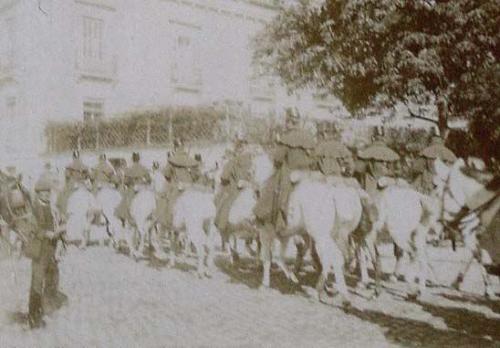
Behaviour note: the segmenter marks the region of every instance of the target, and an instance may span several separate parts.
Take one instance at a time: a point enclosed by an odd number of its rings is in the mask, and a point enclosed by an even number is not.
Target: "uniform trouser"
[[[239,190],[235,187],[227,187],[224,192],[219,198],[217,206],[217,211],[215,219],[215,224],[219,230],[223,235],[223,239],[227,240],[228,237],[227,232],[228,223],[230,210],[234,202],[238,196]]]
[[[43,306],[45,301],[56,296],[58,292],[59,282],[59,271],[57,262],[55,258],[56,246],[56,242],[47,240],[43,240],[40,254],[38,258],[32,260],[32,273],[30,293],[29,304],[29,318],[31,323],[39,323],[44,313],[44,309]]]

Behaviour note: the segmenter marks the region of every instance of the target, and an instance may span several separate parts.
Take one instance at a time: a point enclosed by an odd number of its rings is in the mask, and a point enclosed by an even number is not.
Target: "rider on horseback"
[[[73,160],[66,168],[66,177],[67,181],[72,182],[70,181],[79,182],[86,180],[89,176],[89,168],[82,162],[80,158],[80,154],[78,150],[73,151]]]
[[[99,154],[99,161],[97,165],[93,168],[92,173],[92,179],[96,187],[99,188],[103,185],[110,184],[117,184],[117,179],[115,170],[112,165],[108,162],[105,154]]]
[[[276,170],[272,177],[267,182],[255,208],[255,216],[262,222],[267,223],[271,223],[277,231],[282,231],[286,226],[286,215],[289,196],[293,188],[290,176],[291,172],[295,170],[310,170],[315,165],[311,155],[315,145],[315,140],[314,135],[300,126],[299,121],[299,116],[288,109],[286,123],[287,129],[284,135],[278,137],[277,141],[278,145],[275,154],[274,159]]]
[[[83,164],[80,158],[80,154],[78,150],[73,151],[73,161],[66,167],[65,172],[65,184],[57,199],[57,207],[60,213],[64,215],[66,212],[68,201],[71,195],[75,190],[75,186],[79,184],[84,184],[89,177],[89,170],[87,166]]]
[[[432,128],[433,134],[429,146],[422,150],[419,154],[419,158],[414,162],[413,171],[415,178],[413,181],[413,186],[419,191],[428,195],[433,192],[434,188],[433,178],[435,177],[434,162],[438,157],[444,162],[448,164],[454,163],[457,159],[454,153],[444,145],[443,139],[437,134],[436,128]]]
[[[244,151],[244,145],[247,144],[246,140],[240,135],[235,139],[233,155],[224,167],[221,177],[221,188],[219,193],[216,197],[217,217],[216,215],[215,224],[221,233],[224,234],[227,227],[230,209],[240,190],[239,184],[241,180],[251,182],[252,178],[252,170],[251,155]]]
[[[136,185],[147,185],[151,184],[151,177],[148,171],[140,162],[140,156],[138,152],[134,152],[132,155],[132,165],[124,171],[124,182],[125,188],[122,200],[116,210],[116,216],[124,222],[128,222],[133,225],[134,223],[130,213],[130,204],[136,193]]]
[[[317,169],[324,175],[328,177],[332,177],[343,184],[348,186],[359,187],[359,183],[355,179],[351,177],[355,170],[355,165],[353,156],[351,152],[340,140],[340,134],[336,128],[336,134],[330,135],[325,131],[320,132],[320,134],[323,138],[315,149],[315,155],[317,163]]]
[[[190,156],[179,139],[174,142],[174,153],[168,155],[168,163],[163,170],[163,175],[167,181],[166,190],[166,197],[164,201],[164,208],[160,209],[160,213],[158,217],[159,221],[165,228],[170,229],[172,226],[172,220],[173,208],[175,201],[185,187],[185,185],[196,183],[200,178],[200,162]]]
[[[375,128],[374,140],[372,144],[359,152],[358,157],[366,161],[366,166],[364,171],[361,175],[361,186],[372,196],[378,192],[380,188],[380,179],[384,177],[394,177],[394,164],[400,159],[399,155],[385,144],[383,140],[384,134],[383,126]]]

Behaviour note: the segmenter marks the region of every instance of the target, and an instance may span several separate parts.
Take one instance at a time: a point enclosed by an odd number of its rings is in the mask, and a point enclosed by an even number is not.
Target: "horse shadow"
[[[493,335],[494,327],[498,328],[498,321],[494,326],[489,319],[490,330],[485,331],[480,328],[484,325],[484,316],[475,314],[469,311],[453,308],[444,308],[427,304],[418,303],[423,306],[426,311],[430,311],[433,314],[439,314],[445,321],[449,329],[445,330],[435,328],[431,324],[417,320],[394,317],[384,313],[372,310],[361,310],[353,307],[345,308],[345,313],[376,325],[382,328],[385,336],[390,342],[407,347],[496,347],[500,344],[500,338],[497,333]],[[473,320],[481,319],[479,322],[471,323],[469,319]],[[485,335],[489,335],[491,339],[486,338]],[[471,324],[474,328],[469,327]]]

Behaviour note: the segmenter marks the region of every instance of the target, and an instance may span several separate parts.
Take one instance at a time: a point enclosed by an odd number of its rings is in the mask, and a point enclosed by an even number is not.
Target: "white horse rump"
[[[214,246],[214,231],[215,227],[214,222],[216,211],[213,192],[204,189],[192,187],[187,187],[176,200],[173,209],[173,225],[175,230],[185,232],[188,241],[191,242],[196,250],[198,260],[197,265],[197,272],[200,277],[206,276],[210,276],[210,272],[213,270]],[[172,247],[171,258],[171,263],[175,263],[175,255]]]

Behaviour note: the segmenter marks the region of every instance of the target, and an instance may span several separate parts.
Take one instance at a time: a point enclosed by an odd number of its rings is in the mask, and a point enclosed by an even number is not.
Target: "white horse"
[[[401,250],[409,255],[412,261],[418,261],[419,267],[419,286],[418,290],[421,295],[425,294],[428,266],[428,261],[426,245],[428,233],[431,226],[433,226],[438,217],[437,213],[438,209],[434,200],[416,191],[409,187],[393,186],[389,186],[382,191],[375,200],[377,205],[378,217],[373,225],[371,235],[376,235],[384,230],[388,232],[394,242]],[[409,268],[405,278],[409,283],[415,281],[415,274],[410,273]],[[402,257],[397,261],[396,272],[401,268]]]
[[[126,239],[131,256],[137,260],[139,257],[139,253],[144,251],[144,247],[147,236],[149,236],[149,240],[154,250],[154,255],[159,259],[166,259],[166,255],[161,246],[158,227],[154,217],[154,212],[156,208],[156,198],[154,188],[149,185],[143,184],[137,184],[134,188],[138,191],[132,199],[130,206],[130,214],[133,221],[132,225],[127,226]],[[136,249],[136,235],[138,240],[138,244]]]
[[[81,239],[82,241],[80,245],[81,248],[86,248],[90,241],[90,233],[93,214],[97,206],[95,198],[88,189],[84,182],[74,183],[74,190],[70,195],[67,201],[66,212],[66,221],[67,233],[66,238],[70,243]],[[104,235],[101,237],[104,239]]]
[[[119,191],[115,188],[109,184],[101,184],[95,196],[97,207],[96,207],[101,214],[105,221],[107,232],[109,236],[112,240],[116,247],[118,241],[116,237],[121,235],[121,223],[119,219],[115,216],[115,211],[121,201],[121,195]]]
[[[484,266],[484,252],[479,245],[477,233],[482,223],[481,219],[486,211],[491,212],[493,217],[500,209],[500,199],[498,194],[491,193],[491,198],[487,198],[486,202],[477,208],[462,215],[461,213],[466,206],[467,202],[471,201],[479,192],[485,192],[485,186],[474,178],[464,174],[463,170],[466,166],[464,159],[458,159],[453,165],[449,167],[438,159],[435,163],[436,174],[434,180],[438,194],[441,199],[442,218],[445,228],[457,229],[461,233],[467,254],[467,261],[464,266],[460,271],[454,285],[457,289],[475,258],[481,266],[481,271],[483,280],[485,287],[485,295],[490,297],[494,295],[489,276]]]
[[[205,276],[209,277],[214,267],[214,232],[216,228],[214,224],[216,209],[214,202],[214,194],[212,190],[196,185],[189,185],[185,187],[180,187],[183,191],[177,199],[173,208],[173,226],[175,230],[184,232],[188,241],[193,244],[196,251],[198,260],[197,265],[197,271],[200,278]],[[175,252],[171,247],[170,263],[175,265]]]
[[[345,300],[349,299],[343,271],[345,258],[349,251],[349,244],[351,235],[358,227],[363,213],[362,198],[367,195],[361,190],[353,187],[341,186],[334,186],[331,181],[320,174],[312,174],[295,172],[291,174],[292,182],[297,182],[295,187],[290,196],[288,207],[288,221],[287,230],[282,234],[269,234],[269,231],[263,231],[262,240],[263,253],[269,253],[272,246],[272,239],[277,238],[281,241],[280,255],[277,261],[278,265],[292,281],[296,282],[296,276],[287,269],[283,262],[288,241],[291,236],[297,234],[307,235],[315,242],[315,246],[322,269],[320,277],[317,284],[318,296],[321,301],[323,295],[328,274],[333,270],[337,287],[339,292]],[[269,258],[264,258],[264,270],[262,282],[263,287],[269,287],[271,262]],[[363,281],[367,283],[367,271],[365,268],[362,272]],[[374,242],[368,250],[375,255]],[[361,262],[361,266],[366,268],[366,263]]]
[[[237,184],[240,190],[229,211],[228,218],[228,232],[234,239],[234,244],[236,244],[236,238],[254,239],[258,237],[259,232],[256,226],[256,219],[254,213],[254,208],[257,202],[256,190],[261,189],[266,181],[270,178],[273,172],[273,163],[266,152],[261,149],[251,155],[252,161],[251,174],[252,182],[241,181]],[[231,243],[226,243],[228,253],[232,256],[231,261],[236,253],[235,247],[231,248]]]

